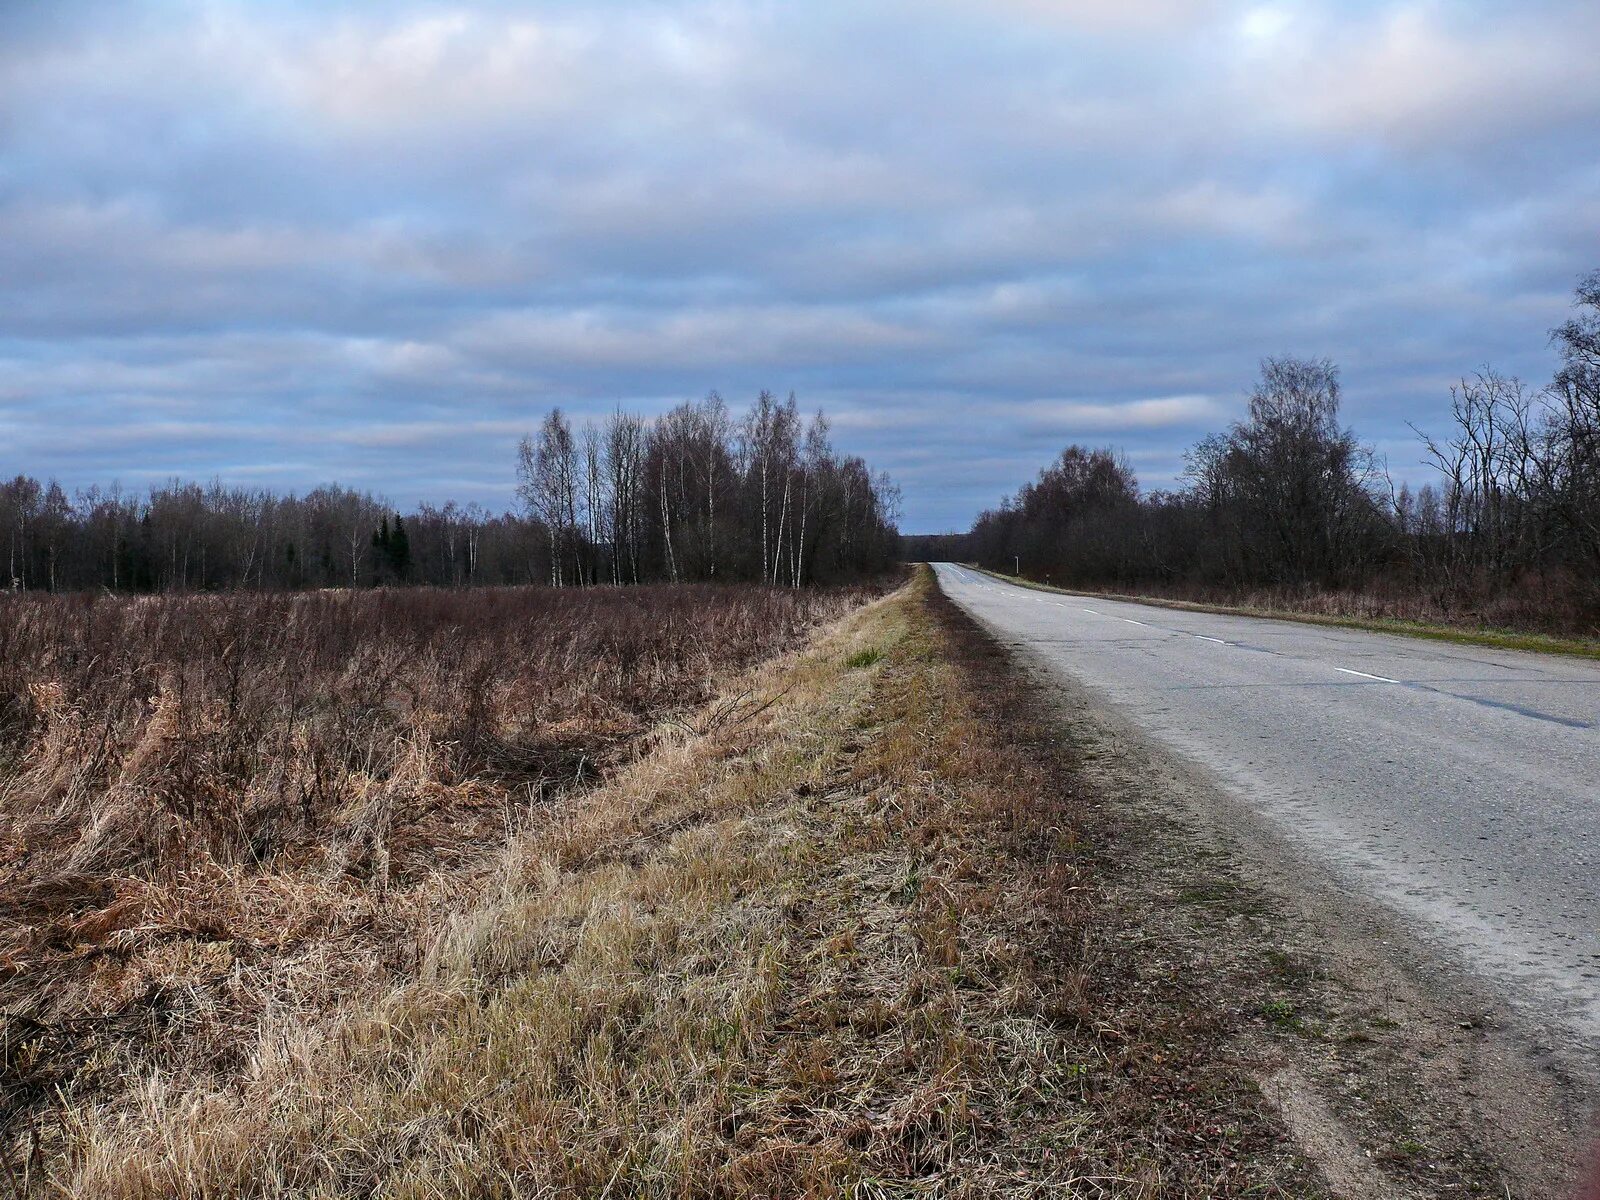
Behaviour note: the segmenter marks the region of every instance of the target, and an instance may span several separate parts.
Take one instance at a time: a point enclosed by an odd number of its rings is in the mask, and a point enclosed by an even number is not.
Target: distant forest
[[[329,485],[298,495],[176,480],[139,493],[95,486],[69,496],[60,486],[21,475],[0,485],[0,585],[15,590],[154,592],[422,585],[627,584],[660,581],[756,581],[788,586],[865,576],[888,570],[898,559],[897,492],[886,476],[872,474],[861,459],[835,453],[822,413],[804,422],[793,396],[782,403],[766,392],[738,419],[716,394],[653,419],[624,413],[575,429],[558,409],[518,448],[518,511],[495,514],[477,504],[423,504],[404,514],[372,493]]]
[[[1302,605],[1309,595],[1337,593],[1365,598],[1353,607],[1393,615],[1450,616],[1590,633],[1600,630],[1600,277],[1597,271],[1577,286],[1575,316],[1552,333],[1561,366],[1549,385],[1535,389],[1487,370],[1453,389],[1453,428],[1445,435],[1418,434],[1436,477],[1416,490],[1394,486],[1371,450],[1341,423],[1339,373],[1329,360],[1267,359],[1250,394],[1246,418],[1189,450],[1182,488],[1142,493],[1128,462],[1115,450],[1070,446],[1032,482],[979,518],[969,533],[905,539],[909,558],[964,560],[1072,587],[1222,598],[1256,595]]]

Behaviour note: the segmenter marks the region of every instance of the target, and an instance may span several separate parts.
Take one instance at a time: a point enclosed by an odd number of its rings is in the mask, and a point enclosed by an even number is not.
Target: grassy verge
[[[587,790],[648,753],[661,734],[758,663],[797,647],[883,589],[641,588],[429,590],[184,596],[0,595],[0,1192],[54,1140],[63,1115],[103,1108],[150,1078],[195,1094],[255,1066],[264,1029],[297,1029],[413,976],[440,924],[488,883],[509,842],[578,803]],[[744,702],[733,694],[699,721],[735,716]]]
[[[1216,604],[1154,596],[1063,588],[965,563],[970,568],[1009,583],[1046,592],[1144,604],[1171,609],[1282,620],[1333,627],[1348,628],[1500,649],[1557,654],[1600,660],[1600,640],[1562,637],[1540,633],[1490,628],[1478,628],[1407,620],[1309,612],[1287,608]]]
[[[558,820],[516,838],[480,898],[436,934],[414,980],[344,1001],[325,1015],[267,1014],[248,1059],[227,1073],[156,1073],[119,1103],[83,1108],[40,1154],[32,1186],[88,1197],[335,1196],[1300,1195],[1306,1181],[1259,1096],[1224,1053],[1227,1017],[1198,1002],[1183,970],[1142,971],[1110,929],[1120,918],[1100,899],[1080,817],[1098,801],[1081,790],[1057,731],[1032,721],[986,642],[959,619],[923,569],[907,589],[850,615],[807,650],[761,667]]]

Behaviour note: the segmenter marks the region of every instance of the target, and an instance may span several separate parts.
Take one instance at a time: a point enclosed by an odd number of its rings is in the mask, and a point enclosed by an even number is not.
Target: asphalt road
[[[1593,1049],[1600,1040],[1600,662],[1485,648],[1282,621],[1201,613],[1051,593],[1015,586],[952,564],[935,565],[945,592],[1005,640],[1030,646],[1048,667],[1086,687],[1154,741],[1204,769],[1229,792],[1354,888],[1388,908],[1423,940],[1484,981],[1508,1001]]]

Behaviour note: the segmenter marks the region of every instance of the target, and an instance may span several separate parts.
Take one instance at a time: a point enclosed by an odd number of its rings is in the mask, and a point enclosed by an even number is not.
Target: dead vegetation
[[[61,1134],[61,1119],[140,1087],[175,1097],[259,1072],[269,1039],[298,1032],[351,998],[414,976],[440,920],[474,893],[494,852],[579,786],[602,780],[653,742],[665,720],[690,712],[733,672],[786,648],[869,593],[683,587],[573,592],[526,589],[124,599],[30,596],[0,597],[0,1103],[8,1149],[0,1189],[35,1187]],[[751,706],[735,695],[701,720],[736,722]]]
[[[1311,589],[1253,589],[1235,592],[1201,588],[1154,587],[1135,593],[1060,588],[1045,582],[998,572],[987,572],[1003,580],[1034,589],[1214,613],[1293,620],[1313,624],[1362,629],[1501,649],[1600,657],[1600,638],[1569,632],[1582,627],[1566,619],[1569,614],[1556,600],[1542,608],[1535,591],[1503,594],[1497,602],[1468,610],[1449,609],[1423,596],[1379,591],[1345,592]]]
[[[313,966],[275,977],[273,994],[250,1007],[234,1056],[152,1056],[96,1102],[73,1106],[27,1167],[27,1188],[88,1197],[337,1196],[1115,1196],[1280,1194],[1300,1179],[1258,1097],[1220,1051],[1220,1025],[1180,980],[1139,974],[1112,952],[1077,817],[1086,803],[1040,725],[1000,736],[1019,702],[1007,686],[976,686],[989,646],[958,626],[924,573],[914,588],[854,614],[805,653],[759,668],[597,787],[515,834],[473,895],[394,925],[384,937],[403,964],[330,994]]]
[[[1361,589],[1342,590],[1306,587],[1258,587],[1237,589],[1153,586],[1139,589],[1138,597],[1244,610],[1252,613],[1301,615],[1382,625],[1393,624],[1501,635],[1509,642],[1522,635],[1537,647],[1541,638],[1594,648],[1597,627],[1571,599],[1578,589],[1561,576],[1529,576],[1489,594],[1486,588],[1476,603],[1451,602],[1435,593],[1374,585]]]

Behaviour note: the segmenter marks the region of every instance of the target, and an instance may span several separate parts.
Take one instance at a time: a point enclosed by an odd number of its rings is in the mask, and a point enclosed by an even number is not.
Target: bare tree
[[[23,476],[0,484],[0,586],[184,591],[230,588],[362,587],[369,584],[640,583],[663,579],[797,581],[873,573],[892,561],[895,534],[878,520],[874,486],[862,482],[849,500],[856,518],[836,526],[830,516],[847,474],[815,427],[802,462],[794,457],[794,404],[769,404],[757,456],[748,421],[736,422],[719,396],[715,392],[652,420],[618,411],[598,426],[587,422],[577,433],[558,409],[517,447],[518,514],[492,514],[479,504],[422,505],[407,515],[371,494],[329,484],[301,496],[172,480],[139,495],[89,488],[70,500],[60,487]],[[767,470],[765,493],[753,466]]]
[[[599,583],[599,557],[602,542],[611,540],[603,531],[607,509],[603,496],[605,477],[601,464],[601,440],[599,431],[592,421],[586,421],[582,429],[584,510],[586,522],[587,564],[587,583]]]
[[[613,583],[639,582],[642,547],[642,501],[643,483],[641,475],[644,437],[642,419],[618,411],[607,422],[605,434],[605,463],[609,482],[610,526],[613,543]]]
[[[526,510],[542,523],[548,532],[550,547],[550,581],[553,586],[563,586],[568,580],[570,559],[572,579],[579,581],[577,542],[579,537],[579,491],[577,450],[570,426],[560,408],[555,408],[545,419],[536,438],[523,438],[519,445],[518,482],[517,492]]]

